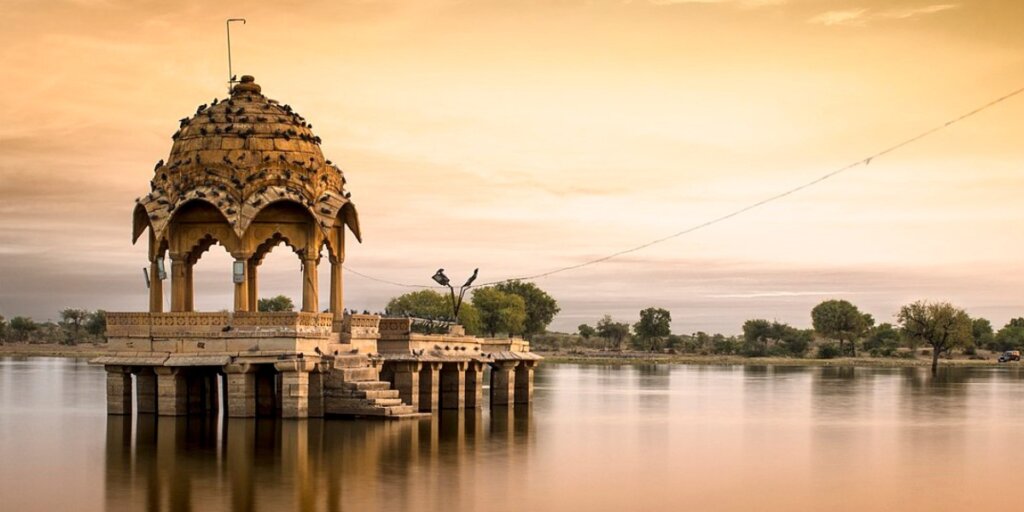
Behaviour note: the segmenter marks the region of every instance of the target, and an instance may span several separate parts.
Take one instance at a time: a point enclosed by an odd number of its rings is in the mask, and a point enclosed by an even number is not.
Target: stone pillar
[[[323,371],[330,371],[317,364],[309,374],[308,383],[308,417],[319,418],[324,416],[324,396],[323,391],[324,375]]]
[[[173,367],[154,367],[157,378],[157,392],[158,414],[162,416],[177,416],[187,414],[188,402],[188,388],[185,376],[181,368]]]
[[[239,312],[250,311],[248,284],[248,255],[240,253],[231,253],[235,260],[234,265],[241,265],[243,275],[239,281],[234,283],[234,311]],[[234,279],[234,266],[232,269],[232,279]]]
[[[186,269],[187,263],[184,255],[170,253],[171,263],[171,312],[182,312],[186,311]]]
[[[528,404],[532,402],[534,390],[534,370],[536,363],[535,361],[521,361],[515,371],[515,393],[514,402],[517,404]]]
[[[195,263],[194,261],[188,261],[185,266],[185,306],[185,311],[191,312],[194,311],[194,294],[193,271]]]
[[[226,383],[226,408],[228,417],[256,417],[256,380],[253,366],[248,364],[230,364],[223,367],[227,376]]]
[[[419,374],[419,398],[418,402],[420,412],[434,412],[438,410],[439,400],[439,391],[440,369],[441,363],[435,362],[423,362]]]
[[[388,363],[388,371],[393,376],[388,380],[392,383],[392,388],[398,390],[400,399],[406,404],[413,406],[413,410],[418,410],[420,389],[419,387],[420,373],[422,363],[414,361]]]
[[[248,260],[247,267],[247,275],[248,281],[247,285],[248,291],[248,304],[251,311],[258,311],[258,289],[257,272],[258,264],[254,256]]]
[[[305,254],[302,258],[303,282],[302,312],[318,312],[318,284],[316,255],[309,256]]]
[[[137,411],[141,414],[143,413],[150,414],[157,412],[157,377],[153,368],[145,367],[136,374]]]
[[[491,364],[490,400],[491,406],[506,406],[514,403],[514,393],[515,385],[514,370],[519,361],[506,361],[496,361]]]
[[[272,367],[264,367],[257,370],[255,378],[256,416],[261,417],[265,417],[276,416],[279,408],[279,395],[277,387],[277,372],[273,371]]]
[[[484,364],[479,361],[469,361],[465,374],[465,402],[464,404],[466,408],[478,408],[482,406],[483,402],[483,382]]]
[[[307,418],[309,414],[309,376],[314,364],[310,361],[296,360],[275,363],[275,367],[282,375],[281,413],[283,418]]]
[[[330,310],[333,314],[334,322],[342,322],[344,305],[343,294],[343,270],[341,261],[331,261],[330,298]]]
[[[463,409],[465,406],[466,384],[465,380],[468,361],[444,363],[440,372],[440,406],[444,409]]]
[[[160,313],[158,312],[163,312],[163,292],[162,281],[159,276],[159,269],[155,257],[150,266],[149,312]]]
[[[107,410],[108,414],[125,415],[132,413],[132,389],[130,368],[124,366],[114,365],[106,365],[107,379],[106,387],[107,395]]]

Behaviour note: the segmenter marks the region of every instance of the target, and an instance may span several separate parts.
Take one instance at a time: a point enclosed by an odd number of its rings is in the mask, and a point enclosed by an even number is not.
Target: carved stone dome
[[[243,76],[226,100],[216,99],[208,105],[200,105],[194,114],[179,121],[181,127],[172,137],[174,141],[166,161],[162,160],[156,165],[150,193],[138,200],[133,221],[133,242],[149,227],[157,240],[163,239],[176,210],[187,202],[200,201],[207,203],[221,212],[237,236],[241,237],[262,209],[273,203],[284,201],[304,206],[324,233],[344,222],[361,241],[357,215],[345,189],[345,177],[340,168],[324,158],[320,148],[321,139],[312,132],[313,126],[289,106],[264,96],[252,76]]]

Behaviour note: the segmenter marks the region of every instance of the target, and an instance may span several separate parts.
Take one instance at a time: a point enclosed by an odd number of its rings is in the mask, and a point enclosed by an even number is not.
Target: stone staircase
[[[391,389],[389,382],[379,380],[379,370],[373,366],[365,355],[340,355],[334,357],[333,364],[324,381],[324,396],[325,414],[332,415],[380,417],[392,419],[421,417],[412,405],[404,404],[400,398],[398,390]]]

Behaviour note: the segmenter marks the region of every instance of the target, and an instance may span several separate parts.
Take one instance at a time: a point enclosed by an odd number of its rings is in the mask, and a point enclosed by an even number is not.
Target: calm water
[[[625,367],[545,365],[538,371],[536,402],[531,409],[501,414],[482,412],[405,422],[327,420],[283,421],[107,418],[104,406],[104,372],[78,360],[44,359],[0,359],[0,510],[441,510],[450,511],[685,510],[708,511],[1022,510],[1020,481],[1024,474],[1024,375],[1015,368],[950,370],[934,380],[918,369],[867,369],[663,366]]]

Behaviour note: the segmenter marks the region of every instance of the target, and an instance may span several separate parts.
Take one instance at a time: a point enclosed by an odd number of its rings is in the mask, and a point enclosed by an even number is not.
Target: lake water
[[[339,420],[286,421],[107,417],[105,413],[104,370],[75,360],[51,358],[0,359],[0,510],[143,510],[558,511],[683,510],[706,511],[939,511],[1024,509],[1020,480],[1024,477],[1024,374],[1015,367],[946,370],[935,380],[923,369],[652,366],[613,367],[545,364],[537,371],[535,404],[526,410],[447,414],[432,419],[396,422]]]

